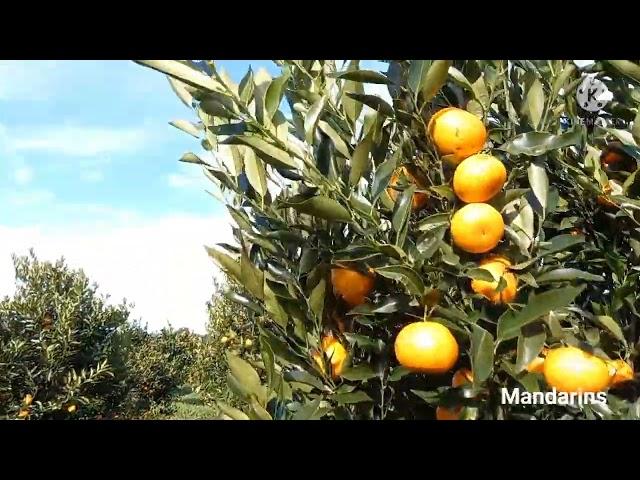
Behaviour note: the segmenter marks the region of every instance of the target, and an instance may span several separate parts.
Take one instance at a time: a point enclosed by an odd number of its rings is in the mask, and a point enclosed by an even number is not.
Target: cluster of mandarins
[[[437,112],[428,123],[428,135],[441,156],[456,164],[452,182],[454,193],[464,205],[452,215],[450,229],[452,242],[458,248],[468,253],[488,255],[478,263],[481,268],[490,272],[494,281],[475,279],[471,281],[471,289],[495,305],[510,303],[516,298],[518,283],[516,275],[510,271],[511,263],[508,259],[490,252],[496,248],[504,236],[505,225],[501,213],[488,203],[502,190],[507,179],[507,171],[502,161],[492,155],[481,153],[487,141],[487,131],[482,121],[475,115],[457,108],[446,108]],[[565,346],[543,351],[527,368],[528,372],[542,373],[548,386],[563,392],[597,392],[632,379],[634,375],[632,367],[624,360],[608,361],[575,347]],[[429,374],[442,374],[451,370],[458,361],[459,346],[451,331],[440,323],[425,320],[408,324],[397,335],[394,346],[395,355],[400,365],[414,372]],[[334,293],[352,308],[363,303],[374,288],[374,271],[365,272],[350,268],[334,267],[330,273]],[[312,354],[322,372],[326,374],[322,353],[330,360],[332,378],[340,377],[348,355],[347,350],[333,334],[329,334],[322,340],[322,350]],[[405,166],[391,178],[388,193],[394,201],[399,193],[394,189],[402,175],[422,189],[422,185],[410,166]],[[457,388],[473,381],[473,373],[464,368],[454,372],[452,386]],[[450,409],[438,406],[435,417],[443,420],[461,418],[462,407]],[[416,192],[412,199],[412,208],[415,212],[426,205],[428,196],[425,192]]]

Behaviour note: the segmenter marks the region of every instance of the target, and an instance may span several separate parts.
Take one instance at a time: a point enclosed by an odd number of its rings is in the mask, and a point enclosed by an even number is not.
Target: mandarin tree
[[[640,185],[636,179],[639,137],[640,65],[629,61],[600,61],[580,69],[571,61],[392,60],[384,72],[361,68],[360,61],[296,60],[276,62],[282,73],[273,79],[265,71],[249,72],[237,84],[212,61],[139,61],[167,76],[174,91],[198,118],[173,121],[173,125],[198,139],[206,154],[186,153],[181,160],[201,166],[233,218],[234,245],[224,244],[208,250],[214,261],[245,288],[246,294],[235,299],[256,312],[261,361],[250,364],[229,354],[229,385],[243,403],[243,409],[225,408],[225,418],[286,419],[368,419],[639,418],[638,385],[632,373],[638,337],[638,281],[640,265]],[[501,388],[546,391],[556,385],[575,392],[608,389],[608,405],[560,406],[501,404]],[[598,77],[614,96],[597,115],[584,110],[577,100],[585,75]],[[371,95],[370,84],[386,89],[388,96]],[[454,380],[454,371],[469,370],[467,381]],[[595,375],[574,375],[585,366]]]

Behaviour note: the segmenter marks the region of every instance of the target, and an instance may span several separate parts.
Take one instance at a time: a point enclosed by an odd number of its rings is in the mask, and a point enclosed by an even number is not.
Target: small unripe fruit
[[[253,341],[250,339],[246,339],[244,344],[246,348],[250,348],[253,344]]]
[[[222,338],[221,336],[220,343],[225,344],[228,342],[229,338],[227,336],[223,336]]]

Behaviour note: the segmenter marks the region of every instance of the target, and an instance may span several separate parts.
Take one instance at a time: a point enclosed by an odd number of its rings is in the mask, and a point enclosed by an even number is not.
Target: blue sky
[[[11,294],[14,286],[11,254],[26,254],[31,247],[41,259],[54,260],[63,256],[72,267],[81,269],[117,302],[124,298],[135,303],[132,315],[156,329],[170,324],[203,332],[207,318],[205,304],[213,292],[213,277],[219,275],[202,246],[232,240],[228,216],[223,206],[204,192],[211,185],[196,166],[177,162],[184,152],[201,150],[197,140],[169,125],[169,121],[177,119],[195,120],[195,113],[182,104],[163,75],[129,61],[0,61],[0,202],[0,297]],[[266,68],[273,77],[280,69],[271,61],[217,61],[237,83],[251,65],[254,70]],[[377,64],[362,62],[370,68]]]

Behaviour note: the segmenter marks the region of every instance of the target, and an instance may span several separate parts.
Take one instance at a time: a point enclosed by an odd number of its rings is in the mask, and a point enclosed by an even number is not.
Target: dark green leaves
[[[518,336],[517,351],[516,370],[518,373],[525,369],[538,355],[542,351],[546,338],[546,333],[542,324],[538,323],[536,324],[530,324],[526,327],[522,329],[522,333]]]
[[[537,156],[542,155],[550,151],[574,145],[578,145],[582,139],[582,130],[578,128],[568,133],[560,135],[554,135],[549,133],[535,132],[529,132],[519,135],[510,141],[498,148],[502,150],[512,155],[520,155]]]
[[[284,73],[280,76],[274,79],[268,86],[264,99],[266,112],[269,118],[273,118],[274,114],[278,109],[283,97],[284,92],[284,88],[290,76],[289,70],[285,69]]]
[[[334,395],[334,399],[340,404],[352,404],[366,402],[371,402],[373,401],[369,395],[362,391],[354,391],[356,392],[344,393]]]
[[[526,102],[529,118],[534,129],[538,129],[541,121],[545,103],[545,98],[542,83],[537,79],[535,79],[528,90],[526,97]]]
[[[285,206],[292,207],[298,212],[308,214],[320,218],[328,220],[347,222],[351,221],[351,216],[348,210],[338,202],[328,197],[320,196],[316,196],[300,201],[286,203]]]
[[[493,365],[493,358],[494,344],[492,335],[488,331],[474,324],[471,336],[471,357],[474,385],[479,385],[489,377],[492,371]]]
[[[266,162],[277,168],[288,169],[294,169],[298,167],[297,163],[295,161],[288,153],[256,136],[233,136],[220,143],[233,145],[242,144],[253,148],[257,155]]]
[[[436,60],[431,65],[429,69],[422,79],[420,85],[420,91],[424,102],[429,102],[443,86],[447,80],[449,67],[451,66],[452,62],[448,60]]]
[[[510,339],[518,336],[521,328],[553,310],[567,306],[581,293],[584,287],[567,287],[548,291],[537,295],[533,295],[530,300],[524,308],[517,312],[513,312],[509,311],[501,317],[498,323],[498,340],[501,341]]]
[[[391,82],[387,76],[379,72],[368,70],[349,70],[329,75],[332,77],[357,82],[379,84],[390,84]]]
[[[347,380],[354,381],[364,381],[378,376],[371,366],[366,364],[362,364],[345,370],[341,375],[341,376]]]
[[[544,163],[539,158],[532,161],[527,171],[529,183],[541,210],[537,213],[543,218],[546,216],[547,206],[547,201],[549,189],[549,180],[546,172]],[[532,205],[535,211],[538,205]]]
[[[259,376],[253,367],[249,363],[237,356],[227,353],[227,359],[229,367],[229,378],[235,387],[239,387],[242,395],[243,393],[246,399],[253,394],[260,399],[264,399],[265,393],[264,389],[261,384]]]
[[[560,268],[546,272],[536,277],[536,283],[541,284],[552,282],[572,281],[577,279],[591,281],[603,281],[604,277],[572,268]]]
[[[402,283],[412,295],[421,295],[424,293],[425,287],[422,279],[419,274],[408,266],[398,265],[393,265],[389,266],[376,268],[375,271],[382,276]]]
[[[380,97],[373,95],[364,94],[356,93],[347,93],[348,97],[370,107],[371,108],[386,116],[392,117],[394,114],[393,108],[384,100]]]
[[[314,133],[320,115],[324,107],[327,98],[326,96],[322,96],[311,106],[305,117],[304,123],[305,135],[306,142],[309,144],[313,144]]]
[[[371,162],[369,156],[373,144],[370,136],[367,136],[358,144],[354,151],[352,156],[351,169],[349,177],[349,183],[352,185],[356,185],[362,177],[371,167]]]

